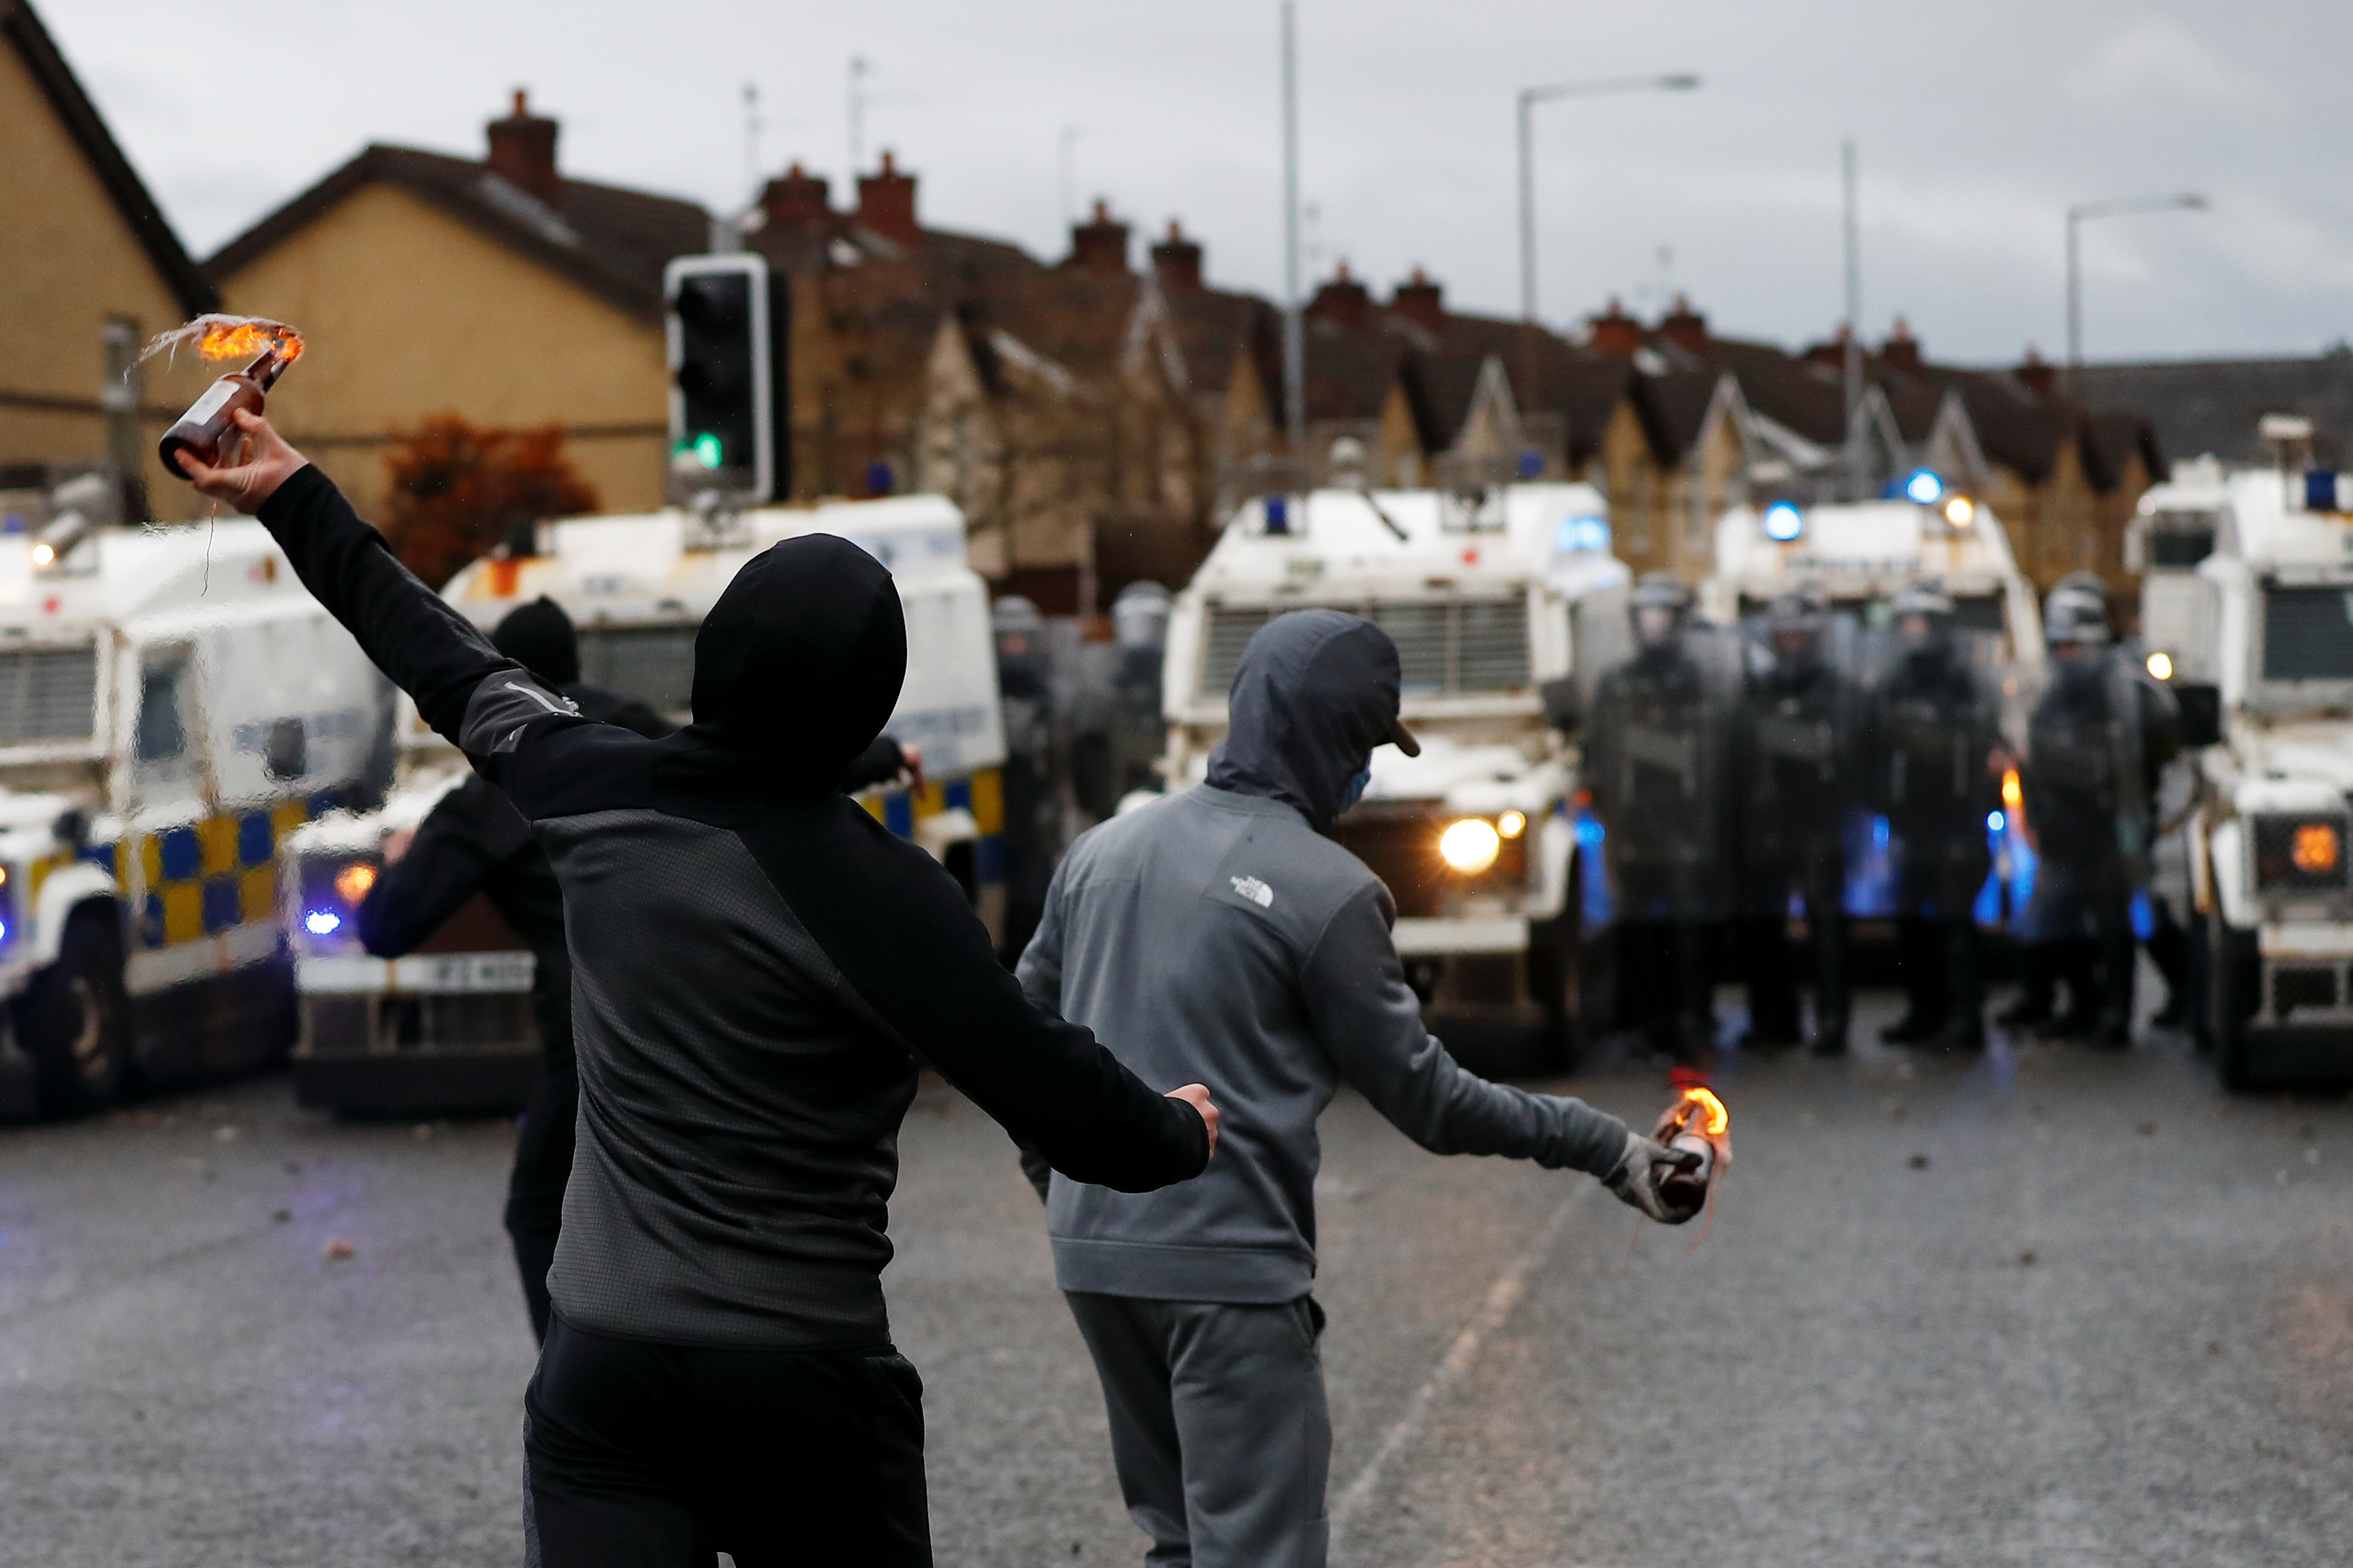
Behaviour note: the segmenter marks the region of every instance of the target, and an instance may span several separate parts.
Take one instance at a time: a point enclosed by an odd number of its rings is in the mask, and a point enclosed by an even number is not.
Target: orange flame
[[[2018,769],[2013,768],[2004,771],[2000,786],[2000,794],[2004,805],[2014,812],[2021,806],[2023,798],[2021,776]]]
[[[195,346],[206,359],[217,360],[251,357],[274,347],[289,363],[301,355],[304,344],[300,333],[280,323],[248,320],[233,323],[217,321],[208,326]]]
[[[1720,1099],[1705,1087],[1694,1085],[1683,1088],[1681,1100],[1689,1110],[1677,1109],[1687,1117],[1694,1112],[1704,1115],[1704,1132],[1711,1138],[1720,1136],[1728,1129],[1728,1110]]]
[[[214,360],[251,357],[273,349],[282,362],[290,364],[301,354],[304,345],[301,332],[285,323],[267,319],[209,313],[157,335],[142,351],[142,362],[161,353],[175,354],[180,346],[191,346],[204,358]]]

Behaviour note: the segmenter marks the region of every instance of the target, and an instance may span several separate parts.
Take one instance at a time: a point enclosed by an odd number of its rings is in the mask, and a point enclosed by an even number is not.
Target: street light
[[[2206,196],[2196,192],[2173,195],[2096,201],[2070,205],[2065,214],[2068,365],[2070,388],[2073,391],[2082,364],[2080,260],[2079,227],[2084,219],[2176,210],[2204,210],[2210,205]]]
[[[1517,95],[1517,120],[1522,310],[1524,324],[1532,327],[1536,323],[1535,246],[1533,165],[1532,110],[1536,103],[1566,98],[1653,90],[1691,90],[1702,86],[1698,74],[1667,75],[1601,79],[1522,89]]]

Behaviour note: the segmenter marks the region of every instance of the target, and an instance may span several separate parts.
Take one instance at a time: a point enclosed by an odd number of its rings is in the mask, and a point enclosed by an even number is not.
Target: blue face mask
[[[1370,770],[1368,765],[1349,781],[1345,789],[1339,809],[1343,813],[1353,807],[1360,800],[1368,785],[1370,778]]]

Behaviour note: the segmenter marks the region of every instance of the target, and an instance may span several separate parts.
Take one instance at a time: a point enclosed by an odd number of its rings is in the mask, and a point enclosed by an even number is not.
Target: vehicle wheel
[[[69,920],[57,960],[38,974],[18,1003],[16,1019],[20,1041],[35,1065],[42,1112],[55,1117],[85,1114],[109,1106],[121,1092],[130,1067],[130,1008],[124,983],[121,936],[111,909],[96,906],[75,912]]]
[[[2207,920],[2207,1025],[2219,1079],[2224,1089],[2236,1091],[2248,1088],[2246,1020],[2261,1001],[2254,992],[2261,984],[2260,961],[2253,949],[2253,933],[2235,933],[2221,919]]]

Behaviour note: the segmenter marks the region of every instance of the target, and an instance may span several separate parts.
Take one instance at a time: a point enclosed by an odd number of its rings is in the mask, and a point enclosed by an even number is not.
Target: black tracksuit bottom
[[[574,1158],[578,1087],[576,1069],[568,1055],[560,1064],[551,1063],[533,1084],[522,1119],[503,1217],[511,1240],[535,1336],[544,1344],[549,1332],[552,1312],[546,1279],[559,1234],[565,1193]]]
[[[816,1349],[740,1349],[667,1343],[586,1331],[556,1317],[525,1397],[527,1563],[533,1568],[700,1568],[725,1551],[740,1568],[928,1568],[932,1561],[923,1468],[921,1378],[888,1342]]]

